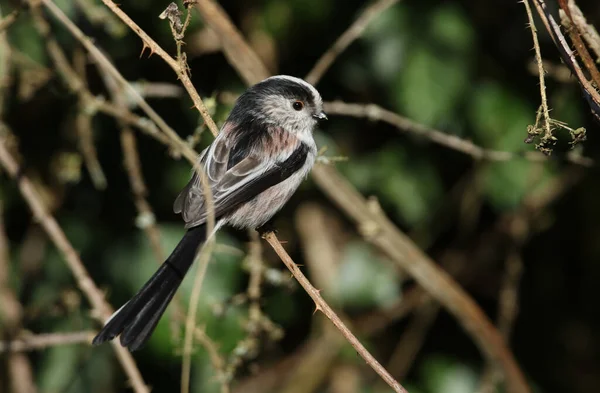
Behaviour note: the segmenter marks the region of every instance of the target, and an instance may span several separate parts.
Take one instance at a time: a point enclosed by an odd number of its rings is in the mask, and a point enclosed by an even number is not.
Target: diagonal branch
[[[97,62],[101,63],[103,67],[115,80],[119,82],[136,103],[157,125],[169,138],[173,144],[190,162],[194,163],[196,158],[196,154],[185,142],[180,139],[175,131],[156,113],[139,93],[120,73],[112,63],[107,58],[81,30],[65,15],[63,11],[50,0],[41,0],[49,11],[66,27],[75,38],[79,40],[84,47]],[[174,63],[174,60],[169,55],[165,53],[165,61],[170,58]],[[134,24],[139,31],[141,29]],[[187,80],[191,83],[186,75]]]
[[[375,121],[381,121],[391,125],[398,129],[429,140],[437,144],[470,156],[475,160],[496,161],[506,161],[521,157],[534,162],[541,162],[548,161],[549,157],[539,152],[532,151],[522,152],[512,152],[487,149],[479,146],[468,140],[420,124],[374,104],[358,104],[339,101],[324,102],[324,110],[329,115],[341,115],[367,119]],[[567,154],[565,160],[574,164],[589,167],[594,166],[594,161],[590,158]]]
[[[151,54],[156,53],[175,71],[194,103],[194,105],[199,112],[214,136],[218,133],[218,129],[211,117],[201,98],[194,87],[186,69],[175,59],[165,51],[146,33],[116,4],[110,0],[102,0],[105,5],[118,17],[127,25],[142,39],[144,46],[141,53],[148,47]],[[59,8],[53,4],[51,0],[41,0],[50,8]]]
[[[85,344],[89,345],[95,334],[93,331],[83,331],[79,332],[55,333],[40,334],[22,337],[9,341],[0,341],[0,353],[7,352],[22,352],[39,350],[54,346],[76,344]]]
[[[75,278],[77,285],[86,296],[93,308],[93,316],[103,323],[112,313],[110,305],[106,302],[102,293],[92,280],[74,248],[53,216],[49,214],[40,196],[30,180],[25,176],[19,176],[19,169],[16,161],[6,147],[5,140],[0,139],[0,163],[11,177],[16,179],[21,193],[31,209],[36,219],[41,225],[60,252]],[[145,384],[132,356],[127,350],[116,342],[111,343],[130,381],[135,392],[141,393],[150,392]]]
[[[408,393],[387,371],[368,351],[347,327],[321,296],[320,291],[313,287],[312,285],[287,253],[276,236],[273,232],[266,232],[263,236],[275,251],[296,279],[316,304],[316,310],[322,312],[338,329],[346,339],[350,343],[373,370],[377,372],[381,377],[395,392]]]

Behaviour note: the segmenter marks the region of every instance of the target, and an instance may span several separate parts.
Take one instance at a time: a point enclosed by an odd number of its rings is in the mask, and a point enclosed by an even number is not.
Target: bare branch
[[[93,43],[51,0],[41,0],[46,7],[71,33],[83,45],[93,58],[105,68],[113,78],[119,82],[132,98],[134,98],[139,107],[148,115],[169,138],[172,146],[184,156],[194,165],[197,155],[185,142],[180,139],[175,131],[156,113],[139,93],[125,79],[114,66],[98,48]],[[110,2],[119,12],[117,16],[123,15],[130,20],[114,3]],[[170,56],[163,51],[165,56],[177,64]],[[142,30],[134,24],[137,30]],[[154,43],[157,48],[159,46]]]
[[[93,113],[86,111],[85,99],[80,98],[84,95],[80,95],[78,110],[75,116],[76,132],[77,130],[80,151],[83,157],[91,179],[95,187],[99,190],[104,190],[107,186],[107,180],[99,161],[94,143],[93,128]],[[75,68],[83,83],[83,88],[87,90],[86,75],[85,71],[86,61],[86,57],[80,47],[75,52]]]
[[[17,330],[21,328],[23,308],[9,282],[10,260],[8,239],[5,232],[4,227],[3,201],[0,199],[0,306],[0,313],[3,325],[3,334],[8,335],[14,334]],[[13,353],[7,357],[7,365],[9,377],[9,389],[15,393],[33,393],[37,391],[34,380],[31,364],[28,358],[25,354]],[[2,342],[0,342],[0,353],[4,352]]]
[[[324,108],[327,113],[331,115],[342,115],[368,119],[376,121],[382,121],[395,127],[399,130],[413,134],[427,139],[437,144],[457,151],[470,156],[477,160],[494,161],[508,161],[522,156],[528,160],[538,162],[548,161],[548,157],[543,154],[533,151],[529,152],[517,153],[486,149],[479,146],[468,140],[422,125],[388,110],[382,108],[374,104],[357,104],[347,103],[340,101],[324,102]],[[592,159],[569,154],[564,158],[569,162],[586,167],[590,167],[594,165],[594,161]]]
[[[273,232],[266,232],[263,236],[275,251],[286,266],[305,290],[315,303],[317,311],[321,311],[330,320],[373,370],[396,392],[408,393],[368,351],[346,326],[321,296],[319,291],[314,288],[298,267],[287,253]]]
[[[577,5],[574,0],[568,0],[568,9],[570,10],[571,22],[575,24],[583,37],[596,56],[597,62],[600,61],[600,35],[594,26],[588,23],[580,8]],[[570,26],[564,22],[566,22],[565,18],[561,18],[562,23],[568,28]]]
[[[542,125],[544,128],[545,132],[540,145],[542,151],[545,151],[542,149],[548,149],[545,145],[553,144],[556,139],[552,133],[550,119],[546,93],[545,78],[545,71],[544,71],[540,48],[537,36],[537,32],[529,3],[529,0],[522,0],[525,6],[534,45],[536,62],[538,66],[539,82],[540,88],[541,104],[543,119]],[[549,151],[551,152],[551,147]]]
[[[214,244],[214,236],[211,236],[205,244],[198,259],[199,265],[194,280],[192,291],[190,298],[187,317],[185,322],[185,331],[183,351],[183,359],[181,381],[181,393],[188,393],[190,390],[191,359],[193,340],[196,328],[196,318],[202,284],[205,276]],[[211,229],[209,223],[207,233],[211,233],[214,223]]]
[[[40,334],[27,336],[8,341],[0,341],[0,353],[7,352],[21,352],[41,350],[50,347],[63,345],[82,344],[90,345],[91,341],[96,333],[93,331],[84,331],[82,332],[54,333]]]
[[[214,136],[218,133],[218,128],[212,119],[201,98],[194,87],[186,69],[181,67],[181,63],[174,59],[165,51],[151,38],[120,8],[112,0],[102,0],[104,4],[142,39],[144,46],[142,53],[146,47],[150,49],[150,54],[158,54],[175,72],[192,99],[197,110],[198,110]],[[42,0],[47,6],[51,4],[51,0]]]

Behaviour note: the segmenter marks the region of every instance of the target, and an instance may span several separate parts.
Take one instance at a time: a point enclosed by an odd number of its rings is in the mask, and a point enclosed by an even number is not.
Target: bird
[[[149,339],[201,248],[221,227],[228,225],[238,229],[257,229],[268,223],[294,193],[313,167],[318,151],[312,134],[321,120],[327,120],[321,96],[315,87],[302,79],[286,75],[276,75],[268,78],[252,86],[239,96],[216,138],[200,155],[197,167],[188,183],[176,198],[173,207],[174,213],[181,214],[187,231],[169,256],[136,294],[110,317],[92,342],[95,346],[120,336],[120,344],[132,351],[142,348]],[[207,233],[208,208],[203,185],[210,187],[215,223],[211,232]],[[202,182],[198,170],[204,171],[206,182]]]

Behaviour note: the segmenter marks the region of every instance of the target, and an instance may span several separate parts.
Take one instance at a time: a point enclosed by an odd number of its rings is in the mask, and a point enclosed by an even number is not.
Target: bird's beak
[[[321,112],[318,114],[313,115],[313,117],[319,120],[328,120],[327,115],[323,112]]]

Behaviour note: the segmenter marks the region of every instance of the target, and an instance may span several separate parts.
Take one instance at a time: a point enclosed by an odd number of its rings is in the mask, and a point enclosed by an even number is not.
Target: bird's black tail
[[[206,240],[206,226],[202,225],[188,230],[171,254],[158,270],[147,282],[138,293],[115,313],[93,340],[93,344],[97,345],[112,339],[120,334],[121,346],[128,347],[131,352],[143,346],[150,337],[157,324],[193,262],[200,244]]]

